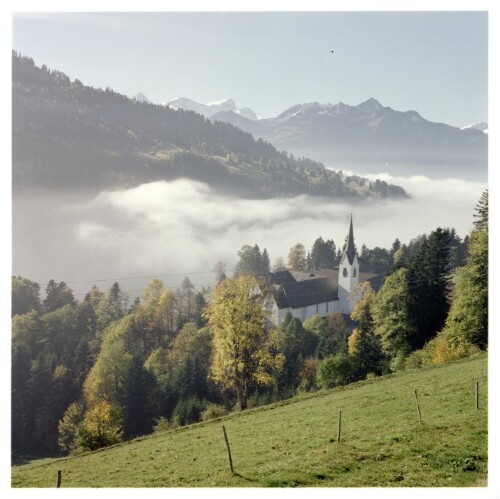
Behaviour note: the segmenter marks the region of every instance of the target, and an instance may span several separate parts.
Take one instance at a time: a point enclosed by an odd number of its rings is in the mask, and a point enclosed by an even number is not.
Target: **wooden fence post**
[[[417,389],[415,389],[414,392],[416,403],[418,414],[420,424],[422,422],[421,412],[418,399]]]
[[[342,411],[339,411],[338,427],[338,431],[337,442],[339,443],[341,439],[341,427]]]
[[[232,474],[234,475],[234,471],[233,466],[231,453],[230,446],[228,438],[225,427],[224,425],[222,426],[223,430],[224,436],[228,454],[229,463],[229,467]]]
[[[62,470],[58,470],[57,473],[57,477],[56,488],[60,488],[62,476]]]

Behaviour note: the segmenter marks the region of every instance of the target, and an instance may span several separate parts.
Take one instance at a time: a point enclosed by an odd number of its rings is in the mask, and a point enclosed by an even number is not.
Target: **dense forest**
[[[260,198],[306,194],[335,198],[406,198],[403,188],[379,180],[372,182],[366,179],[327,169],[320,163],[304,158],[297,158],[277,150],[270,144],[226,123],[217,121],[213,123],[196,113],[138,101],[117,93],[110,89],[102,90],[83,85],[79,80],[71,81],[64,73],[36,66],[33,60],[13,52],[13,110],[12,114],[13,154],[13,190],[31,187],[42,187],[61,190],[104,189],[134,186],[147,182],[184,177],[204,182],[219,191],[236,196]]]
[[[391,249],[361,250],[360,259],[367,270],[383,272],[385,280],[378,294],[364,284],[362,297],[349,317],[335,312],[324,318],[315,315],[303,322],[289,315],[279,327],[268,323],[264,305],[268,295],[269,254],[257,246],[243,245],[233,277],[221,261],[214,266],[216,287],[196,292],[187,276],[175,291],[156,278],[132,304],[117,282],[106,293],[94,286],[80,302],[64,282],[47,282],[42,300],[40,285],[21,276],[12,277],[12,450],[14,462],[29,457],[92,450],[135,437],[293,396],[296,392],[328,388],[387,373],[457,359],[487,349],[488,299],[488,199],[486,190],[476,209],[475,228],[464,243],[452,230],[439,228],[403,246],[396,240]],[[338,253],[334,241],[318,238],[309,252],[296,259],[296,247],[290,249],[289,264],[335,266]],[[278,260],[274,268],[285,264]]]

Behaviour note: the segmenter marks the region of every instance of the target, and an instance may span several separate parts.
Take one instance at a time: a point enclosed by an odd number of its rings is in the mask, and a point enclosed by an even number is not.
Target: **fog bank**
[[[356,205],[306,196],[284,199],[256,200],[238,200],[217,195],[205,184],[186,180],[148,183],[128,190],[104,192],[93,198],[79,198],[43,193],[16,196],[13,200],[13,274],[22,275],[44,285],[50,278],[67,281],[79,296],[91,287],[92,282],[71,282],[95,280],[100,289],[108,289],[113,279],[126,278],[119,283],[135,297],[152,276],[160,275],[167,285],[177,286],[184,275],[171,275],[188,273],[192,282],[199,286],[213,284],[213,265],[220,260],[227,262],[228,269],[232,269],[237,261],[237,252],[245,243],[267,248],[272,263],[280,256],[286,260],[289,248],[299,241],[309,250],[317,237],[330,238],[340,247],[347,233],[351,210],[353,215],[355,240],[358,250],[364,243],[370,248],[377,246],[388,248],[396,238],[405,244],[419,234],[426,233],[438,227],[454,227],[462,238],[472,229],[474,207],[486,185],[457,179],[433,180],[423,177],[392,177],[387,174],[373,176],[404,187],[412,196],[411,200],[374,202]]]

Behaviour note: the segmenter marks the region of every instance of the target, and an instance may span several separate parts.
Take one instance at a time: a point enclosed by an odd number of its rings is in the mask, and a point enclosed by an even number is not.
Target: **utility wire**
[[[114,281],[118,281],[138,279],[147,279],[163,277],[176,277],[186,275],[193,275],[210,274],[215,272],[213,271],[202,271],[200,272],[188,272],[180,273],[164,274],[152,275],[134,276],[111,278],[105,278],[84,280],[72,281],[62,281],[66,284],[79,284],[99,282]],[[40,283],[40,286],[45,286],[49,283]],[[236,269],[230,269],[227,271],[233,271]]]

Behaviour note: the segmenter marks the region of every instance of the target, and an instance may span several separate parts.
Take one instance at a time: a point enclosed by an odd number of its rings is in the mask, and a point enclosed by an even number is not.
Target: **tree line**
[[[332,239],[325,240],[320,235],[314,242],[309,251],[300,241],[290,248],[286,261],[281,257],[276,258],[271,268],[270,258],[266,248],[261,251],[258,244],[251,245],[246,244],[237,252],[238,260],[235,267],[235,274],[249,273],[256,275],[287,269],[299,271],[312,271],[323,268],[332,269],[338,267],[342,255],[343,245],[338,247]],[[377,246],[371,249],[363,244],[359,253],[360,272],[370,272],[385,275],[391,272],[404,262],[408,261],[414,258],[422,246],[427,244],[428,235],[424,234],[416,237],[407,244],[403,244],[396,238],[390,249],[381,248]],[[469,241],[468,235],[461,239],[454,229],[446,229],[446,240],[448,264],[450,270],[463,266],[466,262],[467,249]],[[222,262],[218,262],[218,266],[225,264]],[[228,275],[224,271],[224,278]],[[217,275],[219,270],[214,269]]]
[[[488,348],[488,199],[486,190],[477,207],[475,227],[469,238],[464,265],[453,271],[453,230],[439,228],[418,240],[407,254],[402,245],[392,245],[393,263],[378,294],[365,284],[359,288],[360,298],[350,317],[335,312],[325,317],[314,316],[303,322],[289,314],[280,326],[272,325],[267,313],[271,291],[264,272],[269,266],[269,256],[256,245],[243,247],[240,257],[256,264],[260,272],[253,272],[242,264],[234,277],[227,277],[224,263],[218,262],[214,269],[217,284],[213,290],[197,292],[187,276],[175,292],[158,279],[152,281],[132,304],[116,282],[106,293],[95,287],[79,302],[65,283],[49,281],[42,301],[38,284],[22,277],[12,277],[12,453],[15,461],[27,456],[44,456],[95,449],[128,439],[293,396],[297,392],[331,387],[395,371],[457,359]],[[336,246],[330,240],[316,245],[328,249],[330,259]]]

